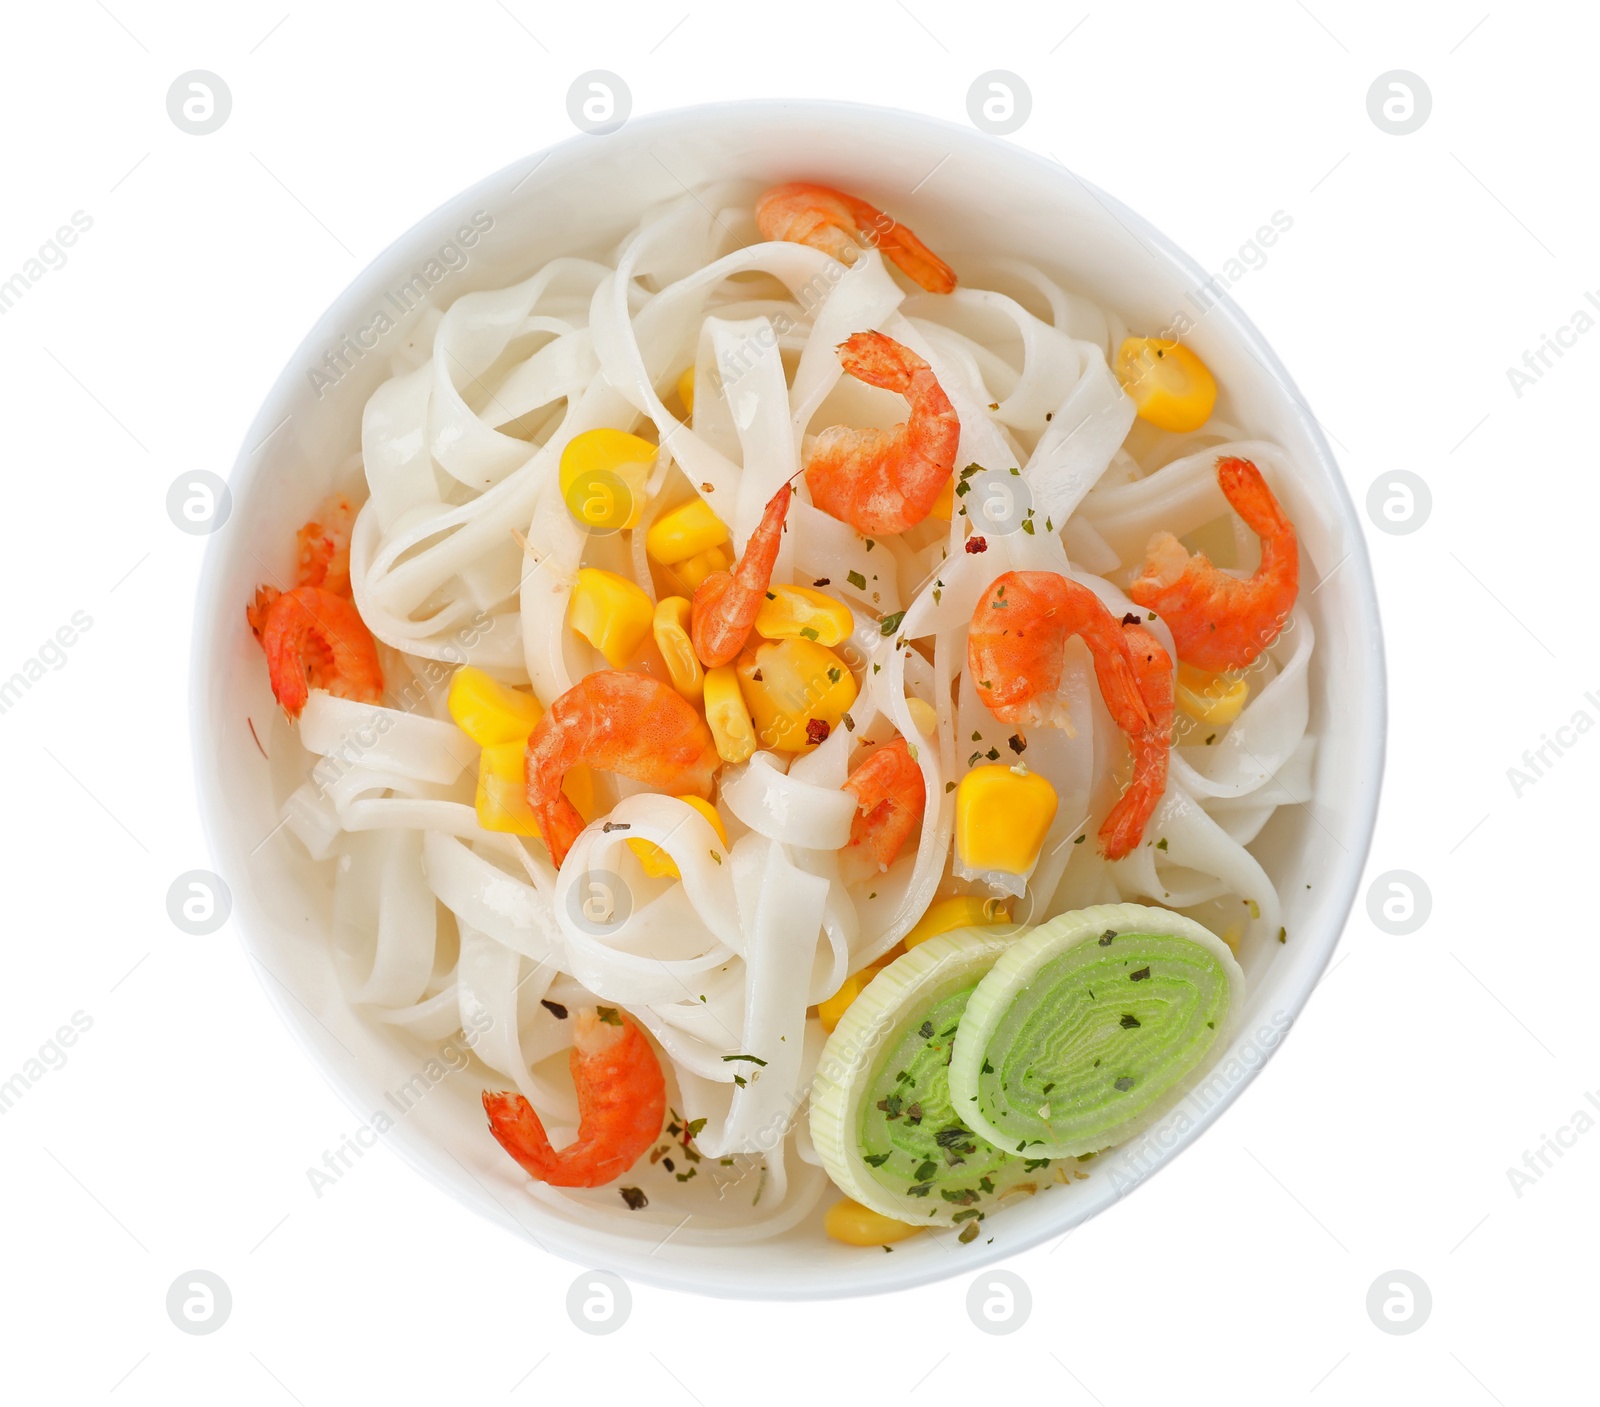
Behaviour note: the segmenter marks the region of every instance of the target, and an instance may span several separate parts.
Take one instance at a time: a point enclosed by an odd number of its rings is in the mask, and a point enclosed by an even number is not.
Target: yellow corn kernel
[[[611,428],[598,428],[578,434],[563,449],[557,474],[563,498],[574,518],[592,530],[612,531],[635,526],[646,499],[646,483],[659,451],[657,446],[635,435]]]
[[[1116,359],[1116,372],[1129,396],[1134,400],[1138,416],[1162,429],[1183,433],[1199,429],[1210,416],[1217,397],[1217,385],[1208,368],[1191,350],[1172,340],[1157,338],[1128,338],[1121,344]]]
[[[837,1026],[845,1012],[860,994],[871,975],[867,970],[847,977],[836,993],[818,1005],[818,1015],[824,1031],[831,1033]]]
[[[969,771],[957,787],[955,841],[958,858],[968,870],[1022,875],[1031,871],[1056,812],[1058,800],[1053,786],[1038,774],[1000,764],[980,766]]]
[[[913,723],[923,736],[933,740],[937,735],[937,710],[930,704],[920,698],[912,697],[907,699],[907,706]]]
[[[704,678],[704,699],[706,719],[719,755],[726,763],[738,763],[748,760],[756,750],[756,731],[733,665],[725,665],[706,671]]]
[[[857,697],[857,685],[847,665],[833,650],[807,639],[790,639],[760,643],[753,652],[747,651],[735,665],[759,740],[764,748],[799,752],[808,751],[836,727]]]
[[[1010,919],[1009,909],[1003,901],[978,895],[960,895],[934,903],[905,937],[904,943],[907,950],[931,938],[960,928],[1008,923]]]
[[[539,703],[531,694],[511,688],[474,666],[462,666],[453,675],[447,697],[448,710],[452,718],[474,743],[484,746],[526,739],[543,714]]]
[[[672,566],[671,572],[688,592],[692,593],[713,572],[727,569],[733,560],[722,547],[713,546]]]
[[[480,826],[485,830],[538,837],[539,831],[526,797],[525,763],[526,749],[525,739],[483,746],[480,757],[475,806]],[[593,776],[586,767],[575,767],[568,772],[563,782],[563,791],[587,821],[594,813]]]
[[[954,510],[954,501],[955,477],[953,474],[946,482],[930,511],[929,517],[947,522],[951,520]]]
[[[695,366],[691,364],[677,380],[676,388],[687,414],[692,416],[694,403]]]
[[[844,1244],[863,1247],[885,1245],[905,1239],[922,1231],[922,1226],[892,1219],[849,1199],[842,1199],[829,1208],[825,1216],[825,1231],[829,1237]]]
[[[579,572],[571,597],[569,620],[571,627],[597,648],[612,667],[621,667],[631,659],[651,629],[655,609],[645,592],[631,580],[598,568],[582,568]]]
[[[1245,679],[1230,679],[1227,675],[1214,673],[1182,663],[1178,664],[1175,697],[1177,705],[1184,713],[1202,723],[1219,726],[1230,724],[1238,717],[1249,695],[1250,687]]]
[[[666,596],[657,602],[652,621],[653,637],[666,665],[670,683],[685,699],[698,704],[702,699],[704,687],[704,670],[693,648],[691,636],[691,602],[683,596]]]
[[[646,534],[646,548],[649,555],[663,566],[673,566],[709,549],[729,542],[729,530],[702,498],[696,497],[664,513],[652,523]]]
[[[806,587],[773,585],[768,590],[754,621],[755,632],[767,639],[804,638],[831,647],[849,638],[854,630],[853,616],[848,606],[818,590]]]
[[[849,1007],[879,972],[905,953],[905,944],[901,941],[862,970],[848,976],[836,993],[816,1007],[823,1029],[831,1034]]]
[[[628,839],[627,844],[638,858],[647,875],[653,878],[681,879],[681,874],[669,852],[652,842],[642,839]],[[677,798],[695,809],[711,824],[724,848],[728,847],[728,838],[721,816],[710,803],[694,795],[685,795]]]

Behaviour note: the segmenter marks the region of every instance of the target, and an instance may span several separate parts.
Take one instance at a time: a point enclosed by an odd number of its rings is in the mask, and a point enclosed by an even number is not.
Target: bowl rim
[[[1226,323],[1229,337],[1251,352],[1282,390],[1324,475],[1349,548],[1341,565],[1354,571],[1353,629],[1365,668],[1350,690],[1359,773],[1367,783],[1349,809],[1351,845],[1335,866],[1312,932],[1321,951],[1283,998],[1291,1028],[1326,970],[1349,921],[1373,841],[1387,752],[1387,672],[1376,584],[1359,514],[1320,424],[1272,346],[1224,288],[1206,311]],[[938,116],[835,98],[756,98],[693,104],[631,116],[623,129],[631,141],[686,128],[736,125],[745,117],[803,126],[811,117],[914,125],[973,151],[993,150],[1055,182],[1067,176],[1186,279],[1199,286],[1211,275],[1153,223],[1058,160]],[[508,163],[439,203],[367,260],[296,345],[246,429],[226,481],[235,503],[264,468],[263,450],[288,418],[305,370],[334,333],[363,308],[374,271],[452,213],[468,209],[561,152],[574,152],[598,138],[578,132]],[[974,1247],[956,1270],[934,1263],[871,1277],[870,1284],[788,1288],[784,1284],[634,1259],[623,1268],[626,1276],[642,1283],[716,1297],[808,1301],[891,1293],[971,1273],[1028,1251],[1107,1209],[1100,1205],[1081,1213],[1067,1200],[1062,1215],[995,1249]],[[228,548],[225,533],[216,531],[206,545],[196,590],[187,696],[195,785],[205,848],[214,866],[223,863],[228,806],[214,760],[229,743],[214,731],[208,700],[210,673],[219,666],[227,604],[221,598]],[[262,990],[317,1069],[355,1115],[364,1117],[365,1100],[353,1076],[328,1059],[314,1040],[307,1010],[263,968],[237,901],[230,915],[238,943]],[[1130,1173],[1116,1202],[1170,1164],[1203,1134],[1257,1076],[1276,1049],[1274,1045],[1200,1115],[1154,1166]],[[402,1160],[435,1187],[489,1221],[501,1220],[442,1177],[403,1139],[387,1140]],[[624,1263],[599,1231],[598,1255],[589,1264]],[[572,1261],[570,1249],[557,1245],[556,1254]],[[511,1217],[523,1240],[530,1233]]]

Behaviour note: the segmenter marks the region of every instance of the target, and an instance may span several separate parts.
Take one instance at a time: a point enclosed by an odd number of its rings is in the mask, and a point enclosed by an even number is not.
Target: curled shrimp
[[[659,1061],[637,1025],[611,1008],[584,1008],[577,1011],[570,1067],[576,1090],[580,1118],[577,1139],[559,1152],[552,1147],[537,1113],[523,1096],[510,1092],[482,1093],[491,1133],[502,1147],[532,1178],[559,1187],[597,1187],[621,1175],[646,1152],[661,1132],[666,1108],[665,1081]]]
[[[968,637],[968,665],[980,698],[1000,722],[1023,726],[1066,721],[1057,693],[1062,677],[1067,639],[1076,634],[1089,648],[1102,698],[1119,729],[1128,737],[1133,757],[1133,779],[1100,828],[1101,849],[1108,859],[1121,859],[1139,844],[1145,826],[1165,790],[1173,717],[1173,665],[1165,650],[1131,613],[1119,621],[1089,588],[1051,571],[1012,571],[997,578],[974,611]]]
[[[862,252],[858,236],[878,248],[910,278],[930,293],[950,293],[956,285],[956,274],[909,229],[866,202],[824,185],[789,183],[769,189],[756,201],[756,219],[762,236],[767,240],[796,242],[821,250],[845,265],[853,264]]]
[[[697,655],[708,669],[731,663],[744,647],[771,582],[792,491],[786,482],[768,502],[761,521],[750,537],[744,553],[732,571],[720,570],[710,573],[694,591],[691,607],[691,639]]]
[[[709,797],[712,779],[720,762],[710,730],[697,711],[666,682],[640,672],[604,670],[588,675],[559,697],[541,718],[528,739],[525,765],[527,800],[555,865],[560,866],[584,825],[581,815],[562,791],[563,778],[572,767],[582,765],[617,772],[669,794]]]
[[[1217,464],[1218,482],[1227,500],[1261,542],[1261,561],[1250,579],[1235,578],[1214,566],[1202,553],[1191,556],[1174,535],[1161,531],[1151,537],[1142,569],[1127,590],[1131,600],[1158,613],[1172,631],[1178,659],[1199,668],[1218,672],[1248,667],[1279,634],[1294,608],[1298,590],[1298,549],[1296,532],[1255,465],[1247,459],[1224,457]]]
[[[859,806],[851,825],[850,837],[843,853],[846,858],[866,860],[870,873],[886,872],[923,816],[925,804],[925,783],[921,769],[912,758],[908,741],[901,736],[876,749],[848,778],[842,788],[855,796]]]
[[[246,614],[266,653],[272,692],[290,717],[298,719],[312,688],[324,689],[339,697],[376,704],[383,695],[383,676],[374,641],[351,600],[322,587],[300,586],[282,593],[263,585]]]
[[[864,533],[899,533],[925,520],[950,478],[961,432],[957,415],[926,360],[880,332],[868,331],[855,333],[838,348],[843,369],[861,382],[902,394],[911,408],[907,420],[891,431],[834,426],[821,432],[810,446],[805,473],[815,506]]]
[[[374,642],[353,603],[349,571],[349,546],[356,511],[348,498],[335,493],[321,504],[315,517],[298,529],[295,585],[288,593],[263,584],[246,607],[247,623],[267,654],[270,682],[275,696],[291,717],[298,718],[312,687],[325,689],[338,696],[373,703],[382,697],[383,677]]]

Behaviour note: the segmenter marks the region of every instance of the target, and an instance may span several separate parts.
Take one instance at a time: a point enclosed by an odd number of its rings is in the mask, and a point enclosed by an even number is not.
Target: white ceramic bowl
[[[358,341],[389,293],[417,274],[478,210],[493,215],[493,229],[436,290],[441,300],[517,281],[547,259],[621,234],[648,205],[721,178],[818,179],[859,193],[890,209],[960,266],[963,251],[1003,251],[1059,270],[1138,329],[1166,328],[1206,275],[1147,222],[1054,163],[968,129],[901,112],[837,103],[766,101],[706,106],[634,120],[607,137],[579,136],[489,177],[421,221],[362,272],[304,340],[266,399],[231,476],[233,514],[211,543],[198,603],[192,696],[200,800],[241,941],[266,972],[263,987],[359,1118],[368,1119],[426,1060],[427,1050],[365,1020],[342,1001],[328,951],[328,881],[285,836],[262,844],[277,822],[273,778],[246,725],[275,717],[260,654],[245,628],[242,608],[263,573],[333,482],[336,466],[358,447],[362,404],[387,373],[387,352],[403,328],[359,356],[343,352],[349,370],[318,394],[308,373],[349,335]],[[1215,372],[1247,432],[1285,445],[1303,476],[1288,502],[1311,559],[1308,580],[1332,571],[1323,587],[1300,598],[1316,624],[1311,727],[1319,739],[1314,794],[1306,805],[1283,807],[1253,849],[1279,883],[1292,941],[1253,962],[1244,1033],[1222,1060],[1205,1107],[1186,1106],[1132,1148],[1095,1163],[1094,1176],[988,1219],[983,1240],[957,1249],[945,1238],[913,1238],[885,1257],[828,1242],[819,1215],[774,1241],[722,1248],[638,1244],[555,1220],[524,1193],[522,1174],[486,1135],[474,1081],[443,1083],[384,1136],[407,1160],[459,1200],[569,1259],[647,1281],[717,1295],[798,1299],[882,1292],[973,1270],[1061,1233],[1108,1207],[1193,1139],[1249,1082],[1322,973],[1353,901],[1371,835],[1383,764],[1384,684],[1379,618],[1360,526],[1327,446],[1277,357],[1225,295],[1186,338]]]

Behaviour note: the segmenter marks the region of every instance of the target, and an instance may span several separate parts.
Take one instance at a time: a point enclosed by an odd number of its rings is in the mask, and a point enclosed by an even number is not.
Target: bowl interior
[[[633,121],[609,137],[580,137],[492,176],[425,219],[368,266],[310,333],[266,399],[231,477],[233,514],[211,544],[199,601],[194,673],[197,776],[218,867],[233,892],[237,930],[283,1015],[362,1119],[394,1118],[384,1137],[456,1198],[571,1259],[649,1281],[714,1294],[794,1298],[873,1293],[967,1271],[1061,1233],[1119,1198],[1193,1139],[1250,1079],[1308,995],[1338,939],[1366,856],[1382,769],[1383,664],[1375,599],[1359,526],[1328,449],[1276,357],[1227,299],[1195,298],[1205,274],[1144,221],[1056,164],[965,129],[908,114],[849,105],[773,102],[709,106]],[[879,1258],[827,1242],[814,1220],[759,1246],[641,1245],[555,1218],[526,1195],[521,1173],[484,1134],[477,1079],[451,1074],[400,1117],[387,1097],[426,1065],[429,1049],[366,1021],[346,1005],[335,980],[328,943],[329,880],[276,825],[279,798],[303,776],[241,615],[266,563],[286,567],[292,536],[359,446],[360,411],[416,317],[399,312],[419,276],[437,301],[519,280],[551,256],[602,245],[631,226],[646,206],[728,178],[826,180],[888,207],[960,267],[963,252],[1003,252],[1041,263],[1142,329],[1169,328],[1180,311],[1198,325],[1184,336],[1219,376],[1239,424],[1286,447],[1302,474],[1287,496],[1307,558],[1303,601],[1318,634],[1311,672],[1311,729],[1318,739],[1313,796],[1279,811],[1252,850],[1279,883],[1292,942],[1246,956],[1250,987],[1245,1022],[1203,1107],[1191,1102],[1134,1146],[1093,1164],[1093,1175],[987,1219],[983,1240],[955,1249],[943,1238],[914,1238]],[[264,762],[246,720],[253,719],[277,762]],[[480,234],[469,248],[460,233],[477,216]]]

